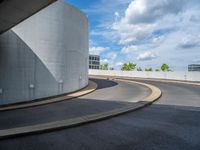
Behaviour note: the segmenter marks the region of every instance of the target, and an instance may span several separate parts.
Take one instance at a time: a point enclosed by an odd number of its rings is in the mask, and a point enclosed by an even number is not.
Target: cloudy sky
[[[149,67],[158,68],[163,63],[167,63],[173,70],[186,70],[189,63],[200,63],[200,0],[126,0],[65,0],[79,8],[87,14],[90,22],[90,54],[97,54],[101,56],[101,62],[104,63],[108,62],[110,66],[119,69],[122,64],[128,62],[137,63],[137,67]]]

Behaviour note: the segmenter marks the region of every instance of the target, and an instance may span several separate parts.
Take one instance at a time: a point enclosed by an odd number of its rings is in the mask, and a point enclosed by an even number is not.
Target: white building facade
[[[94,55],[90,54],[89,57],[89,69],[100,69],[100,56],[98,55]]]

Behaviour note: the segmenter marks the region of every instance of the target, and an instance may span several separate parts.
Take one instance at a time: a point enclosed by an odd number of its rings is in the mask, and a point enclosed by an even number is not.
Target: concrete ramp
[[[58,0],[0,0],[0,34],[10,29],[27,18],[31,16],[39,11],[45,7]]]

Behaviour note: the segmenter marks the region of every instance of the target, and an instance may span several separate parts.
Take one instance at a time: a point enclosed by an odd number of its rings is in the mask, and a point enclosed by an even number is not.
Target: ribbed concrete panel
[[[6,32],[0,36],[0,91],[0,104],[6,104],[16,102],[36,99],[74,91],[84,87],[88,84],[88,22],[86,16],[81,12],[75,8],[61,1],[58,1],[46,8],[19,24],[10,31]]]
[[[34,14],[45,7],[56,1],[57,0],[0,0],[0,34],[8,30],[17,24]]]

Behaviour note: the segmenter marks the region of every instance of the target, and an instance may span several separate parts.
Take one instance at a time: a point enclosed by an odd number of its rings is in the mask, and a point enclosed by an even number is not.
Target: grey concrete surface
[[[62,0],[58,0],[50,6],[43,9],[29,18],[25,20],[10,30],[0,35],[0,105],[32,100],[61,94],[75,91],[84,87],[88,84],[88,50],[89,52],[88,43],[88,21],[86,15],[76,8],[66,3]],[[7,2],[13,1],[11,0]]]
[[[83,149],[88,150],[116,150],[118,149],[135,150],[200,150],[200,139],[199,137],[200,133],[199,127],[200,125],[200,104],[198,101],[200,87],[194,86],[187,86],[180,84],[168,84],[156,82],[150,82],[163,89],[163,96],[158,103],[138,111],[103,121],[65,130],[36,135],[4,140],[0,142],[0,149],[8,150],[9,149],[31,150],[38,149],[60,150],[64,149],[75,150]],[[188,105],[187,101],[194,102],[193,106],[185,106]]]
[[[32,15],[36,13],[40,10],[52,3],[56,1],[57,0],[1,0],[0,3],[0,34],[10,29],[22,21],[26,19]]]
[[[191,81],[196,82],[200,82],[200,72],[188,71],[182,71],[164,72],[160,71],[160,72],[153,71],[149,72],[145,71],[129,71],[113,70],[103,70],[89,69],[89,75],[104,76],[113,76],[135,78],[151,79],[172,80],[186,81],[190,82]]]
[[[127,105],[131,102],[135,102],[150,94],[150,90],[147,88],[140,85],[134,84],[129,84],[122,82],[116,82],[103,80],[93,79],[98,85],[98,89],[92,93],[79,98],[74,99],[70,101],[65,101],[57,103],[40,106],[36,107],[17,110],[2,112],[0,114],[0,129],[6,129],[38,124],[51,122],[55,121],[68,119],[76,117],[79,117],[90,114],[94,114],[112,110],[112,109],[121,108]],[[117,91],[117,93],[114,92]]]

